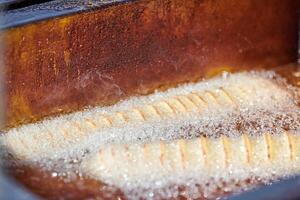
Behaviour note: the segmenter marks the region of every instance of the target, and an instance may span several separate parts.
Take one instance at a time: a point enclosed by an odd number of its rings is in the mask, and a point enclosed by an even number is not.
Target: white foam
[[[206,138],[202,137],[190,140],[178,140],[170,142],[155,142],[147,144],[117,145],[108,145],[104,146],[96,153],[88,158],[82,163],[81,170],[86,174],[94,178],[118,187],[124,191],[129,195],[135,191],[143,191],[143,192],[134,193],[134,199],[146,199],[144,191],[152,192],[171,186],[194,185],[198,184],[204,191],[208,195],[212,194],[219,184],[225,182],[227,186],[221,189],[233,190],[231,180],[238,180],[241,182],[251,177],[261,178],[265,181],[272,180],[275,178],[293,175],[300,172],[300,133],[282,132],[280,134],[272,135],[268,133],[257,136],[249,136],[246,134],[235,137],[230,137],[224,136],[217,138]],[[216,186],[206,186],[210,182]]]
[[[170,90],[142,97],[134,97],[113,106],[92,108],[84,111],[45,120],[38,123],[30,124],[11,129],[0,138],[5,147],[18,158],[22,160],[37,161],[44,159],[58,159],[73,156],[80,156],[87,151],[93,151],[108,142],[128,142],[163,139],[173,139],[184,134],[177,134],[181,127],[193,127],[192,135],[201,132],[211,136],[216,135],[216,131],[232,134],[234,123],[236,117],[246,118],[239,121],[263,121],[258,126],[265,125],[272,122],[281,115],[291,120],[298,121],[294,119],[299,117],[299,111],[295,105],[291,93],[281,88],[267,77],[273,74],[267,73],[258,74],[250,73],[239,73],[194,84],[186,84]],[[182,102],[188,96],[195,93],[201,96],[207,102],[192,105]],[[170,109],[171,99],[181,98],[181,105],[172,104],[175,111]],[[260,117],[259,113],[268,112],[270,120]],[[220,89],[225,89],[229,95],[224,94]],[[153,112],[153,106],[158,110]],[[141,112],[143,116],[147,118],[142,120]],[[124,121],[124,116],[130,120]],[[170,105],[165,105],[166,100]],[[290,112],[290,116],[285,115]],[[135,112],[137,110],[141,113]]]
[[[88,169],[80,166],[82,161],[87,162],[91,155],[95,154],[99,150],[111,145],[117,148],[122,144],[134,144],[138,146],[142,143],[146,143],[158,141],[172,141],[178,139],[192,139],[196,137],[203,136],[216,140],[222,135],[231,138],[239,138],[242,132],[254,137],[260,137],[265,133],[277,135],[288,129],[298,133],[300,125],[300,112],[295,100],[293,92],[289,86],[280,86],[282,80],[274,80],[274,74],[270,72],[258,73],[246,73],[228,74],[206,81],[191,84],[187,84],[162,92],[156,92],[150,95],[141,97],[133,97],[112,106],[91,108],[84,111],[45,120],[37,123],[25,125],[10,130],[0,137],[2,148],[10,152],[19,160],[33,164],[37,162],[42,165],[55,171],[55,176],[66,173],[73,174],[81,168],[84,174],[90,175],[110,184],[119,184],[127,195],[148,195],[159,194],[163,196],[176,195],[176,189],[160,190],[161,185],[166,186],[170,183],[186,183],[191,191],[196,195],[196,184],[200,183],[215,182],[208,187],[204,187],[206,196],[218,186],[219,182],[211,180],[208,177],[220,180],[226,178],[240,181],[253,175],[257,175],[265,181],[271,180],[272,172],[276,171],[279,162],[272,168],[263,168],[258,165],[254,168],[238,167],[239,161],[232,161],[232,167],[220,173],[217,168],[213,168],[209,176],[204,176],[202,172],[197,174],[193,169],[164,176],[158,182],[154,179],[144,186],[147,190],[134,191],[131,189],[146,182],[144,175],[138,176],[134,185],[131,180],[123,184],[119,181],[114,181],[110,178],[103,178],[103,172],[98,168]],[[284,165],[285,174],[279,173],[277,177],[291,174],[288,168]],[[107,156],[105,161],[114,163],[118,161]],[[227,190],[233,190],[235,184],[223,187]],[[106,172],[106,176],[113,176],[113,172]],[[121,171],[129,168],[119,166]],[[210,150],[217,150],[220,145]],[[243,153],[241,145],[241,151],[236,153]],[[148,171],[154,170],[155,166]]]

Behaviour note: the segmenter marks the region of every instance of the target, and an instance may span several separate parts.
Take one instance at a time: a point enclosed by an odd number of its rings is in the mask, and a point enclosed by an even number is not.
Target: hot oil
[[[78,198],[112,197],[114,195],[124,198],[134,199],[139,197],[148,199],[165,198],[210,198],[251,188],[255,184],[265,184],[290,174],[280,174],[280,177],[276,176],[276,165],[272,172],[267,172],[260,177],[252,176],[244,172],[232,172],[225,175],[220,172],[221,168],[214,166],[216,177],[197,176],[197,171],[175,171],[174,175],[161,179],[158,183],[157,178],[151,176],[151,167],[145,179],[144,175],[135,179],[127,176],[128,180],[122,183],[126,176],[120,179],[106,178],[100,177],[90,172],[98,172],[99,168],[93,168],[89,170],[85,170],[81,163],[98,153],[99,148],[106,149],[107,145],[124,146],[129,149],[132,144],[142,145],[161,141],[167,145],[179,139],[191,140],[201,137],[206,141],[217,140],[221,137],[238,138],[244,133],[254,137],[261,137],[265,134],[278,135],[285,131],[294,132],[299,129],[299,111],[297,105],[297,95],[298,91],[295,87],[300,83],[296,65],[274,70],[279,74],[287,79],[287,83],[272,72],[259,73],[255,72],[246,75],[275,81],[279,86],[269,91],[267,82],[261,82],[261,87],[266,87],[267,89],[254,88],[253,98],[248,94],[245,98],[252,101],[245,101],[242,96],[235,100],[238,105],[238,109],[233,100],[222,92],[222,100],[218,101],[217,88],[226,87],[226,82],[231,74],[225,74],[212,84],[209,80],[196,86],[190,85],[180,86],[181,88],[143,98],[136,98],[121,103],[108,109],[98,109],[97,113],[107,115],[118,110],[124,106],[138,108],[141,104],[150,103],[158,107],[156,111],[148,111],[152,115],[140,117],[141,121],[135,122],[131,125],[117,124],[115,128],[105,127],[101,130],[101,134],[96,131],[87,136],[71,138],[66,132],[65,138],[70,138],[69,143],[56,140],[57,146],[51,146],[51,137],[47,138],[39,145],[32,143],[27,147],[34,150],[31,151],[22,148],[15,150],[17,159],[22,161],[23,165],[14,165],[11,172],[18,180],[43,197],[54,198],[61,196],[67,199]],[[183,102],[172,110],[172,106],[160,107],[156,102],[167,97],[182,95],[188,95],[196,89],[203,91],[213,88],[213,94],[205,93],[204,100],[199,108],[199,112],[187,112],[189,107]],[[74,122],[82,116],[93,118],[93,112],[88,110],[83,113],[72,114],[62,118],[63,122]],[[39,124],[40,129],[34,129],[36,133],[45,128],[54,119]],[[43,139],[32,131],[32,141],[39,142]],[[106,124],[114,123],[112,116]],[[217,154],[216,161],[222,161],[227,159],[220,159]],[[237,78],[237,83],[247,85]],[[119,157],[120,161],[126,161],[125,157]],[[18,131],[14,137],[21,138]],[[107,158],[114,164],[114,158]],[[118,150],[114,155],[119,153],[126,150]],[[247,91],[242,91],[243,95],[247,95]],[[57,137],[54,132],[50,136]],[[194,96],[189,96],[193,102]],[[130,119],[123,116],[125,121]],[[134,171],[136,166],[132,164]],[[187,100],[182,97],[180,100]],[[289,94],[289,96],[279,94]]]

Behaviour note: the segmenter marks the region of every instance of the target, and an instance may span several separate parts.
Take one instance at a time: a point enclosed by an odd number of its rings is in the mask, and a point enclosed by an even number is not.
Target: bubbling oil
[[[253,187],[254,183],[269,183],[278,179],[299,173],[298,143],[300,122],[300,111],[298,105],[297,73],[291,70],[289,74],[295,74],[293,78],[284,79],[276,72],[245,72],[232,74],[226,73],[207,81],[181,85],[176,88],[142,97],[133,97],[110,107],[98,107],[75,113],[45,120],[40,122],[11,129],[1,137],[2,148],[11,157],[26,165],[38,167],[50,171],[53,178],[61,177],[70,181],[75,180],[79,177],[83,179],[92,179],[120,189],[128,199],[142,199],[173,198],[182,197],[191,199],[200,198],[213,198],[222,194],[237,192]]]

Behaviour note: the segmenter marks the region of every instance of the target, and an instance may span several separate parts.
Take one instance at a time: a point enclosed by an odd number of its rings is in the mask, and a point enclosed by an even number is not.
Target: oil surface
[[[92,178],[88,178],[80,173],[76,172],[68,173],[68,170],[64,171],[54,171],[48,168],[47,165],[43,166],[23,166],[15,165],[11,168],[10,172],[16,179],[24,184],[34,192],[48,199],[54,199],[58,197],[62,197],[66,199],[85,198],[114,198],[112,197],[128,198],[128,194],[124,195],[119,189],[104,184]],[[235,180],[231,183],[225,182],[214,185],[214,181],[207,183],[213,185],[214,190],[209,197],[215,197],[250,188],[255,184],[261,184],[265,182],[260,179],[256,179],[255,177],[251,177],[243,180]],[[273,70],[275,71],[286,79],[289,85],[290,84],[297,87],[300,85],[300,74],[296,65],[289,65],[291,66],[286,66]],[[171,194],[166,198],[187,198],[187,191],[194,194],[199,194],[198,198],[208,198],[207,194],[204,195],[202,186],[194,187],[190,192],[191,187],[187,187],[184,183],[183,185],[171,186],[172,190],[166,190],[178,193],[175,195]],[[72,164],[69,166],[76,166],[79,161],[75,159],[71,160],[67,160]],[[153,198],[157,197],[154,191],[147,193],[148,197]],[[68,166],[69,163],[64,163],[65,161],[58,161],[58,165],[64,164],[63,165]],[[284,127],[288,129],[291,127]]]

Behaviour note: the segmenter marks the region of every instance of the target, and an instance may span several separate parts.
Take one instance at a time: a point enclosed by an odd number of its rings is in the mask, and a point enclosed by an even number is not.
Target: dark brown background
[[[13,126],[23,123],[36,120],[49,115],[79,110],[89,105],[108,105],[132,95],[138,95],[150,93],[156,88],[166,88],[180,83],[214,75],[223,69],[230,70],[264,67],[268,68],[297,60],[297,37],[299,1],[295,0],[241,0],[139,0],[133,2],[115,5],[86,12],[39,22],[5,30],[0,33],[5,46],[4,57],[4,74],[6,78],[6,126]]]

